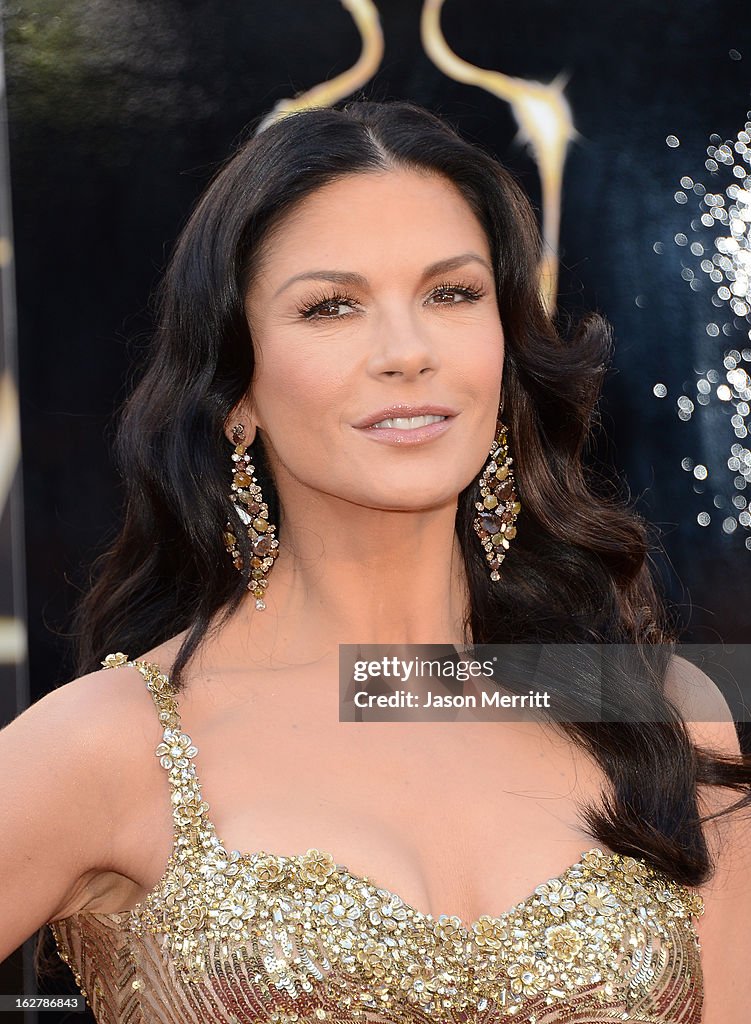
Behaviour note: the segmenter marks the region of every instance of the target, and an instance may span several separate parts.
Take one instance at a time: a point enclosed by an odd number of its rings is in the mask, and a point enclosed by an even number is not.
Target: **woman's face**
[[[444,178],[403,170],[350,175],[309,195],[277,228],[267,246],[246,298],[246,310],[257,363],[249,395],[228,424],[228,434],[237,418],[246,424],[247,439],[260,429],[280,496],[301,500],[299,487],[374,509],[417,510],[452,504],[485,463],[494,435],[500,393],[504,346],[488,242],[482,227],[458,190]],[[409,419],[425,412],[431,419]]]

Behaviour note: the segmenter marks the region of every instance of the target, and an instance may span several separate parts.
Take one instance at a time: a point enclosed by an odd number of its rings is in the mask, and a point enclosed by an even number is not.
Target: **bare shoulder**
[[[148,837],[144,837],[143,821],[154,821],[157,826],[154,842],[172,833],[168,785],[154,753],[164,734],[152,696],[141,673],[132,665],[115,663],[82,675],[53,689],[24,712],[11,726],[18,730],[17,744],[36,751],[47,751],[59,777],[67,779],[70,790],[87,794],[72,801],[79,804],[78,829],[83,827],[88,839],[80,851],[81,878],[65,907],[70,912],[85,908],[93,893],[99,893],[110,874],[139,881],[143,870],[138,859],[151,853]],[[151,661],[162,667],[167,664],[173,647],[168,643],[138,656],[138,660]],[[35,758],[37,779],[49,777],[49,770]]]
[[[103,668],[81,676],[50,691],[0,730],[0,822],[0,869],[3,879],[3,912],[0,916],[0,961],[45,923],[84,909],[111,879],[119,875],[124,836],[133,833],[134,815],[128,803],[135,789],[148,778],[148,758],[143,755],[158,742],[159,722],[142,679],[133,668],[113,670]]]
[[[748,923],[751,918],[751,808],[747,807],[705,823],[704,832],[714,865],[714,874],[699,891],[704,903],[704,913],[697,921],[697,932],[701,943],[705,996],[704,1017],[707,1021],[744,1019],[751,999],[751,977],[747,969],[750,942],[741,939],[748,931]],[[728,704],[714,681],[700,668],[683,658],[675,656],[666,677],[665,692],[685,720],[693,742],[698,746],[721,755],[737,756],[740,752],[738,735]],[[699,805],[702,815],[717,814],[738,800],[742,793],[728,787],[702,786],[699,792]]]
[[[694,745],[709,753],[727,757],[738,757],[741,752],[738,732],[727,701],[718,686],[704,670],[683,657],[674,656],[665,677],[665,695],[681,714]],[[699,804],[702,815],[713,814],[721,811],[736,801],[741,793],[728,787],[704,785],[699,788]],[[718,853],[723,843],[723,836],[728,828],[732,830],[743,827],[736,817],[731,816],[708,824],[705,830],[714,855]]]
[[[23,726],[29,737],[33,735],[38,743],[53,742],[59,754],[70,748],[76,751],[79,761],[91,768],[100,767],[99,759],[112,752],[112,745],[118,734],[127,733],[138,721],[140,708],[146,707],[141,692],[144,688],[142,677],[135,669],[124,666],[116,672],[104,667],[73,679],[54,688],[24,711],[8,728]]]
[[[731,711],[723,694],[711,677],[699,667],[681,656],[673,655],[665,679],[665,695],[679,712],[686,723],[695,745],[712,748],[721,753],[735,755],[740,753],[739,739]]]
[[[149,725],[154,717],[153,703],[140,672],[135,667],[115,661],[109,665],[80,676],[53,689],[28,710],[26,714],[32,711],[42,727],[47,723],[50,728],[57,728],[64,722],[74,729],[78,742],[84,741],[93,754],[104,744],[105,750],[111,752],[118,737],[132,736],[132,730],[153,732]],[[126,653],[128,659],[155,663],[166,670],[170,668],[177,649],[173,640],[137,656]]]
[[[115,663],[80,676],[53,689],[20,716],[29,719],[28,727],[36,740],[35,746],[50,744],[58,757],[77,764],[81,773],[97,780],[97,789],[106,797],[105,806],[111,810],[108,816],[110,824],[123,803],[122,796],[125,791],[134,792],[129,783],[139,786],[145,780],[138,774],[139,766],[150,767],[148,755],[161,738],[162,728],[152,697],[140,672],[133,666]],[[128,780],[128,786],[123,786],[123,779]]]
[[[116,657],[99,669],[78,677],[52,690],[24,714],[35,716],[36,726],[42,736],[55,737],[58,750],[63,743],[106,792],[108,808],[125,810],[124,802],[130,800],[135,787],[147,806],[159,773],[154,770],[153,751],[162,738],[163,730],[153,698],[140,671]],[[124,653],[128,660],[153,663],[164,671],[169,671],[179,646],[178,637],[148,651],[131,656],[128,652],[111,651],[112,656]],[[156,799],[163,799],[163,787],[157,786]]]

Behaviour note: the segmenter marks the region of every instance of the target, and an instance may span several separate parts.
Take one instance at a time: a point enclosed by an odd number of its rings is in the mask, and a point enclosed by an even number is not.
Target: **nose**
[[[370,371],[374,376],[399,377],[411,380],[436,370],[439,365],[439,357],[437,349],[426,327],[418,324],[408,315],[390,314],[379,318],[376,328],[369,364]]]

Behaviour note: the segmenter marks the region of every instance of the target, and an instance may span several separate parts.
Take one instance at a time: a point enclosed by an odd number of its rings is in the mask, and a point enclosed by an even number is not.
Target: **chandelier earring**
[[[276,526],[269,522],[269,511],[255,475],[255,468],[247,451],[249,446],[244,443],[245,435],[244,424],[238,423],[233,427],[232,479],[230,500],[242,525],[246,530],[252,547],[247,588],[256,599],[256,609],[263,610],[267,607],[263,599],[268,583],[268,575],[279,552],[279,543],[275,536]],[[232,524],[231,517],[227,520],[224,538],[225,546],[235,568],[242,573],[245,567],[243,558],[237,544],[237,526]]]
[[[504,405],[500,405],[496,426],[496,435],[490,449],[489,458],[479,478],[480,500],[475,503],[477,513],[473,520],[473,527],[479,538],[486,555],[492,581],[500,580],[499,568],[516,533],[515,523],[521,507],[517,494],[512,465],[514,460],[509,455],[507,426],[500,420]]]

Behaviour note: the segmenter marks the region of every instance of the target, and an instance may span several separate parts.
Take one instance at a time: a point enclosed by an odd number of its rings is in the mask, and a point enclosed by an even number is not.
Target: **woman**
[[[670,653],[671,630],[649,575],[646,529],[624,503],[586,478],[581,459],[609,352],[608,325],[593,315],[564,343],[540,302],[537,279],[541,242],[530,204],[505,169],[434,116],[410,103],[356,103],[289,116],[249,141],[214,179],[181,235],[165,278],[153,357],[120,422],[118,455],[129,494],[124,526],[78,613],[81,675],[30,708],[2,733],[4,906],[0,956],[47,922],[99,1021],[498,1021],[741,1021],[751,994],[745,972],[747,926],[751,764],[742,758],[727,707],[710,679]],[[501,722],[371,722],[359,729],[338,721],[338,645],[511,643],[635,644],[652,653],[602,695],[608,709],[659,710],[645,721]],[[562,707],[588,709],[592,680],[583,666],[552,688]]]

